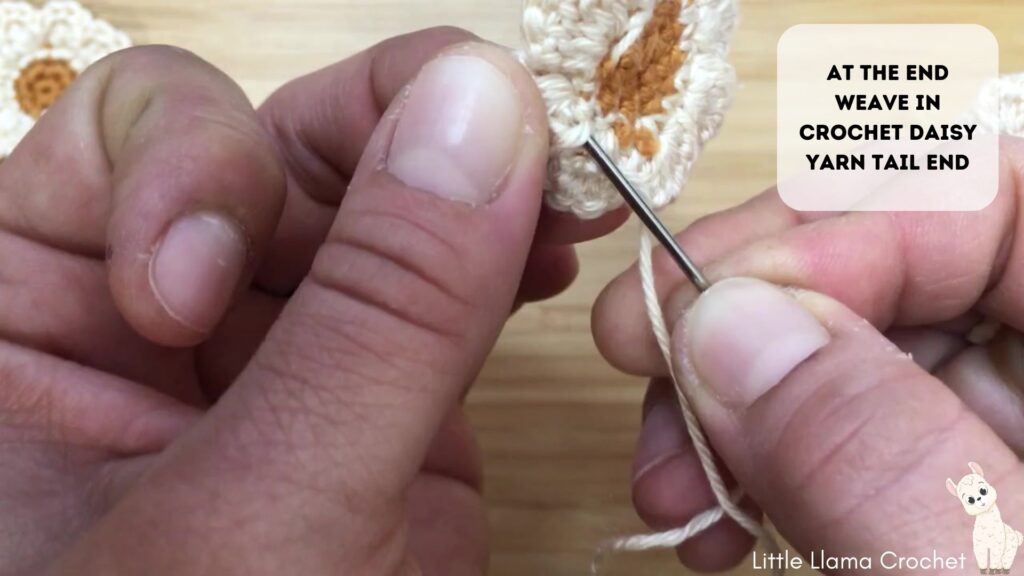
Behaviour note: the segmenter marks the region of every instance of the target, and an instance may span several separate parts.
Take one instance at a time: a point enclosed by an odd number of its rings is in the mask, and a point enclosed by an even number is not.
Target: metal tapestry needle
[[[647,203],[643,197],[622,173],[605,151],[594,139],[590,137],[584,146],[626,202],[647,228],[667,251],[697,289],[702,292],[708,289],[710,285],[694,262],[687,255]]]

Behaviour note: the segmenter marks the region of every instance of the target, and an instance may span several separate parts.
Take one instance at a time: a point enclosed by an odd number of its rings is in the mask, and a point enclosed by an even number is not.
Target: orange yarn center
[[[613,126],[621,148],[633,147],[648,159],[653,158],[660,148],[660,143],[656,135],[647,128],[638,126],[637,121],[640,117],[664,112],[662,99],[677,92],[673,79],[688,55],[678,47],[685,27],[679,20],[683,0],[664,0],[656,6],[652,17],[635,43],[630,46],[614,65],[607,56],[600,66],[597,79],[601,87],[597,95],[598,104],[605,115],[618,112],[622,116]]]
[[[52,106],[65,90],[77,78],[77,73],[66,60],[50,58],[42,58],[32,62],[22,69],[19,76],[15,81],[15,92],[17,100],[22,110],[28,115],[37,119],[51,106]]]

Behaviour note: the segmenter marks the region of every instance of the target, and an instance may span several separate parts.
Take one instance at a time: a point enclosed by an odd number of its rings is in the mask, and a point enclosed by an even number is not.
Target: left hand
[[[213,67],[178,49],[150,47],[121,51],[86,71],[0,168],[0,500],[3,504],[0,537],[0,572],[11,574],[340,574],[483,574],[487,558],[478,455],[459,403],[515,305],[556,294],[572,281],[576,262],[570,243],[607,232],[623,221],[624,211],[589,224],[540,210],[546,155],[545,109],[529,77],[508,53],[459,30],[435,29],[387,41],[362,54],[285,86],[256,112],[238,87]],[[501,86],[463,103],[457,93],[434,95],[418,115],[440,148],[433,112],[457,123],[459,104],[480,107],[483,95],[517,103],[520,114],[501,117],[509,139],[488,149],[468,151],[464,162],[447,170],[410,155],[399,170],[388,156],[410,94],[404,89],[437,55],[454,50],[486,60],[506,76]],[[500,168],[494,152],[517,152],[504,179],[487,191],[449,180],[460,173]],[[474,207],[439,196],[470,192],[494,194]],[[422,136],[413,125],[405,135],[415,144]]]

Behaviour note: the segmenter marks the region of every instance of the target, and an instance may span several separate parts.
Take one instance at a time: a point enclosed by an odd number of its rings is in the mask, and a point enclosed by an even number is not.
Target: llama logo
[[[981,574],[1009,574],[1018,548],[1024,540],[1021,532],[1004,523],[996,504],[997,494],[996,489],[984,479],[983,470],[978,464],[972,462],[968,464],[972,473],[965,476],[956,484],[950,479],[946,479],[947,490],[960,501],[969,515],[975,518],[973,533],[974,554]]]

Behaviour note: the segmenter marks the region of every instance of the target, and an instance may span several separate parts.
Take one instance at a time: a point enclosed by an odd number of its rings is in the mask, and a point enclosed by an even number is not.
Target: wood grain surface
[[[486,485],[493,536],[493,574],[497,576],[581,576],[586,574],[594,545],[603,538],[644,529],[631,509],[629,489],[631,454],[639,427],[644,381],[616,373],[600,358],[589,333],[590,308],[602,286],[632,263],[636,255],[636,228],[631,224],[612,236],[581,246],[582,273],[571,291],[549,302],[524,309],[512,319],[469,401],[472,420],[480,432],[487,466]],[[436,25],[455,25],[506,45],[518,45],[519,0],[85,0],[98,13],[129,32],[138,43],[166,43],[188,48],[221,68],[238,81],[257,104],[286,80],[342,59],[386,37]],[[772,185],[775,169],[775,47],[780,34],[793,24],[829,22],[971,22],[988,26],[1000,40],[1003,71],[1024,70],[1024,38],[1018,27],[1024,20],[1024,3],[1013,0],[744,0],[742,23],[734,44],[734,60],[743,86],[721,137],[709,147],[681,200],[665,213],[668,224],[679,229],[697,217],[735,204]],[[683,574],[670,552],[615,559],[610,574]],[[747,560],[734,574],[755,574]]]

